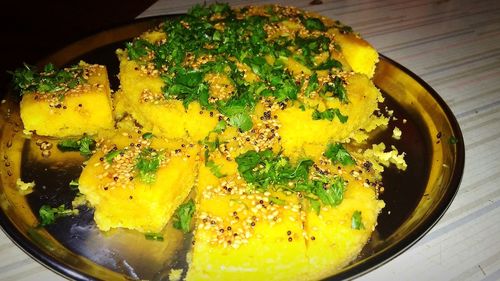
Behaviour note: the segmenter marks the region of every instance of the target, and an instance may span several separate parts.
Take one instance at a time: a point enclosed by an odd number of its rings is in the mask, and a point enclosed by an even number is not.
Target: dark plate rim
[[[389,262],[404,252],[415,244],[423,237],[437,224],[451,204],[458,191],[463,175],[465,160],[465,149],[463,136],[459,125],[453,113],[441,96],[429,85],[421,78],[402,65],[380,53],[379,52],[380,60],[384,60],[402,71],[413,79],[428,92],[444,112],[452,128],[454,136],[457,140],[456,147],[455,164],[450,182],[443,197],[433,213],[431,213],[426,220],[402,239],[388,249],[384,249],[381,253],[368,258],[364,261],[335,275],[324,280],[338,280],[353,279],[369,272]],[[9,219],[2,209],[0,211],[0,224],[1,228],[6,235],[15,245],[32,258],[48,269],[63,277],[78,280],[97,280],[93,276],[77,268],[73,268],[53,257],[42,252],[36,244],[26,238],[15,226]],[[38,62],[39,65],[53,57],[65,49],[75,46],[88,39],[121,27],[179,16],[181,14],[169,14],[142,18],[125,23],[120,24],[106,30],[81,39],[60,49],[54,53],[46,57]]]

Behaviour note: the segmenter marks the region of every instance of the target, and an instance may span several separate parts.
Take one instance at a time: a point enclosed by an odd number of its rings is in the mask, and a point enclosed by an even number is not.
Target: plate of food
[[[111,29],[66,46],[35,66],[25,65],[12,72],[13,84],[1,103],[1,144],[0,222],[5,233],[30,256],[65,277],[75,279],[130,280],[305,280],[354,278],[389,261],[415,243],[436,224],[453,200],[463,174],[464,148],[460,128],[446,104],[432,88],[407,69],[379,53],[348,25],[300,9],[275,5],[232,9],[226,4],[193,7],[187,14],[145,19]]]

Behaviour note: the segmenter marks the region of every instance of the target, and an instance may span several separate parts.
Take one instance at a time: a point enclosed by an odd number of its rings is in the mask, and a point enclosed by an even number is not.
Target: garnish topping
[[[331,160],[333,164],[341,163],[342,165],[346,166],[355,164],[354,160],[347,150],[344,148],[342,144],[338,143],[336,144],[329,144],[324,154],[324,156]]]
[[[43,205],[39,210],[39,215],[41,222],[39,223],[43,226],[46,226],[51,224],[55,222],[57,218],[74,215],[78,214],[78,210],[76,209],[66,209],[65,205],[64,204],[57,207],[53,208],[48,205]]]
[[[96,141],[87,135],[84,135],[84,136],[77,140],[73,139],[64,139],[58,142],[57,146],[59,150],[64,152],[69,151],[79,151],[82,156],[89,157],[92,155],[92,152],[95,148]]]
[[[83,69],[77,65],[59,70],[52,64],[46,64],[41,72],[37,71],[36,67],[24,64],[24,67],[16,69],[14,72],[9,72],[13,77],[13,83],[15,88],[23,95],[27,93],[49,93],[65,91],[72,89],[86,81],[83,77]]]
[[[195,204],[194,202],[191,198],[189,201],[185,203],[180,205],[175,212],[174,217],[173,226],[177,229],[181,230],[185,233],[189,232],[191,227],[191,221],[195,211]]]
[[[351,227],[352,229],[361,230],[365,228],[363,223],[362,220],[362,215],[361,211],[356,210],[353,214],[352,216],[351,223]]]

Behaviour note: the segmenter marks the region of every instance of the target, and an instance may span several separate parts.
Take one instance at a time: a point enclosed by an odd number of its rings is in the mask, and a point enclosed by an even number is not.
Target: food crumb
[[[32,191],[33,193],[33,187],[35,187],[35,181],[29,182],[26,183],[19,178],[16,180],[16,186],[19,191],[22,195],[26,195],[31,193]]]
[[[182,272],[183,274],[183,269],[172,269],[169,273],[169,280],[172,281],[177,281],[181,280]]]
[[[400,140],[402,135],[402,134],[401,130],[397,127],[396,126],[393,130],[392,138],[397,139],[395,140]]]
[[[77,207],[86,205],[88,203],[86,198],[84,194],[79,193],[74,199],[71,204],[73,208],[77,208]]]

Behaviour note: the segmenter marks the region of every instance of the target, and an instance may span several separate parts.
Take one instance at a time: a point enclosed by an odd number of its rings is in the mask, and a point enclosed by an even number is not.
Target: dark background
[[[29,64],[34,64],[40,59],[77,40],[108,28],[131,21],[138,15],[153,4],[157,0],[41,0],[37,1],[21,0],[8,0],[3,2],[0,14],[0,55],[0,86],[1,96],[5,94],[6,86],[10,83],[11,77],[7,72],[21,66],[25,62]]]

